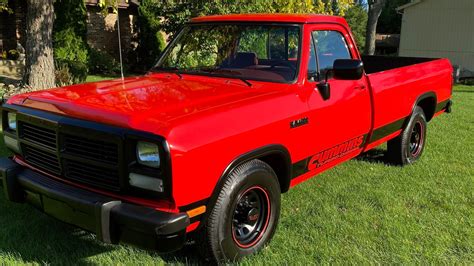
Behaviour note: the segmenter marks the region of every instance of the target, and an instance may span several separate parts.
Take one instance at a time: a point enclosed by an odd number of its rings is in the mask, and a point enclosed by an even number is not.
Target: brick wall
[[[25,44],[25,39],[24,39],[26,27],[25,21],[26,15],[26,0],[10,0],[8,4],[10,8],[14,11],[12,14],[5,12],[0,13],[0,51],[6,51],[17,48],[17,42],[21,43],[24,48]]]
[[[117,14],[111,13],[105,16],[97,7],[91,7],[89,6],[87,10],[87,41],[90,46],[91,47],[98,50],[107,52],[108,53],[118,60],[119,58],[118,34],[117,29]],[[131,54],[136,48],[138,44],[138,36],[136,20],[137,20],[136,9],[132,8],[128,8],[126,9],[120,9],[119,12],[120,31],[121,37],[123,58],[125,61],[129,60],[132,55]]]
[[[88,43],[91,47],[108,53],[118,60],[119,54],[117,28],[117,14],[111,13],[104,17],[99,8],[95,6],[94,1],[87,2],[87,39]],[[13,15],[6,12],[0,13],[0,52],[4,50],[16,49],[18,42],[25,46],[26,14],[26,0],[9,0],[9,6],[14,10]],[[124,60],[126,61],[133,57],[132,53],[136,48],[138,44],[138,32],[136,22],[138,13],[136,4],[122,4],[119,11],[120,17],[120,29],[122,44],[122,51]]]

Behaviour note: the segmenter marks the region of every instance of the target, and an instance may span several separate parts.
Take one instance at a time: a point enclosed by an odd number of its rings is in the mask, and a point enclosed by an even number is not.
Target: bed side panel
[[[452,67],[448,59],[440,59],[432,61],[371,74],[367,75],[373,91],[374,103],[374,130],[409,116],[418,97],[428,92],[434,92],[437,98],[437,102],[439,103],[450,98],[452,90]]]

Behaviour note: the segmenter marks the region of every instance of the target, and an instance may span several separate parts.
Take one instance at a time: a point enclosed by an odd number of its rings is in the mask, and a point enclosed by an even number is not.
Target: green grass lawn
[[[118,76],[110,76],[94,75],[88,75],[86,79],[86,82],[98,82],[98,81],[114,79],[118,78]]]
[[[453,98],[455,104],[452,115],[443,115],[429,124],[427,146],[422,159],[414,165],[403,168],[386,165],[375,157],[382,149],[373,152],[371,156],[350,161],[324,173],[294,188],[283,195],[280,225],[271,244],[260,253],[243,261],[246,265],[263,264],[353,263],[360,264],[383,264],[387,263],[408,264],[432,263],[439,264],[474,264],[474,87],[457,86]],[[200,262],[192,245],[177,253],[164,256],[127,246],[113,246],[100,243],[92,235],[49,217],[28,206],[6,202],[4,196],[0,192],[0,262],[7,263],[70,264],[144,264],[170,262]],[[3,147],[2,154],[8,154]]]

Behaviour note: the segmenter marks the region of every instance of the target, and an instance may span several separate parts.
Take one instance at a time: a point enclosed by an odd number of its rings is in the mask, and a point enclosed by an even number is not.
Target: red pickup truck
[[[99,239],[108,243],[125,242],[166,252],[179,249],[190,236],[202,242],[199,247],[207,256],[218,261],[234,260],[256,252],[269,242],[275,232],[280,215],[280,195],[302,181],[388,141],[387,156],[393,164],[408,165],[419,159],[425,146],[427,123],[438,115],[451,110],[452,68],[447,59],[366,57],[359,54],[347,23],[343,18],[317,15],[227,15],[195,18],[185,25],[168,46],[154,68],[145,76],[76,85],[14,96],[2,106],[2,122],[5,145],[14,153],[13,157],[0,159],[0,171],[6,199],[14,202],[31,204],[47,214],[96,234]]]

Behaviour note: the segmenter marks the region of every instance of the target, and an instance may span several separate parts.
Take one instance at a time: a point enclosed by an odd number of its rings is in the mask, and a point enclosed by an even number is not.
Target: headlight
[[[137,158],[139,163],[143,165],[151,167],[158,168],[160,167],[160,161],[159,150],[158,145],[152,143],[139,141],[137,144]]]
[[[9,129],[16,131],[17,127],[17,124],[16,113],[10,112],[8,114],[8,125]]]

